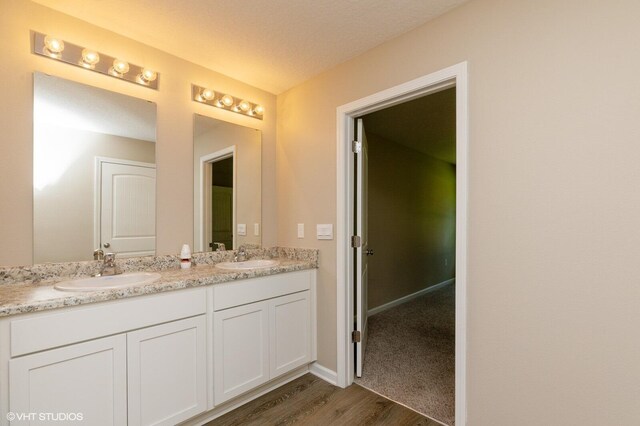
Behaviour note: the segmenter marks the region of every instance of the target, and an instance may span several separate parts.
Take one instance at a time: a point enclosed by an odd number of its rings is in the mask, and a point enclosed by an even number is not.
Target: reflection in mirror
[[[155,206],[156,178],[155,151],[156,107],[154,103],[39,73],[34,73],[34,263],[92,260],[96,251],[115,252],[120,257],[155,254]]]
[[[244,244],[261,245],[261,131],[195,114],[194,124],[194,242],[196,251],[212,251],[223,245],[227,249],[235,249]]]

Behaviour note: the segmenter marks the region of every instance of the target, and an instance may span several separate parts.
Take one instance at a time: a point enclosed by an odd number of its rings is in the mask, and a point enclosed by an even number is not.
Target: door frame
[[[199,224],[199,231],[195,236],[195,250],[203,252],[207,250],[204,246],[204,219],[206,215],[205,206],[204,179],[206,166],[211,163],[228,158],[232,158],[233,168],[232,209],[232,247],[225,249],[231,250],[235,247],[237,238],[236,233],[236,215],[237,181],[237,154],[236,145],[231,145],[215,152],[204,155],[199,158],[199,194],[200,204],[199,209],[194,209],[195,219],[195,224]]]
[[[353,222],[353,180],[352,141],[354,133],[354,118],[451,87],[456,87],[456,301],[455,338],[455,418],[458,425],[466,425],[467,331],[467,245],[468,173],[468,79],[467,62],[465,61],[354,101],[337,108],[337,234],[336,278],[337,282],[337,384],[342,387],[350,385],[354,381],[355,359],[352,344],[352,336],[354,312],[354,265],[350,237],[354,235]]]
[[[101,225],[102,203],[102,167],[103,163],[108,163],[144,167],[157,169],[156,163],[149,163],[125,159],[99,156],[95,156],[94,179],[94,235],[93,239],[94,243],[94,249],[103,249],[101,239]],[[157,235],[157,211],[156,213],[156,237]],[[157,179],[156,181],[156,194],[157,192]],[[156,210],[157,208],[157,201],[156,203]]]

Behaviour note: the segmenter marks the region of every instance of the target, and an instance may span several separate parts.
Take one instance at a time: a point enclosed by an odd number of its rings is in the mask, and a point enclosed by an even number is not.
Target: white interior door
[[[361,338],[356,339],[356,375],[361,378],[362,374],[367,337],[367,315],[368,293],[368,267],[367,256],[370,252],[368,246],[368,166],[367,143],[363,120],[357,118],[357,147],[354,151],[356,165],[355,170],[355,222],[356,235],[360,237],[361,244],[355,248],[354,256],[355,261],[356,301],[356,330]]]
[[[128,256],[151,255],[155,253],[156,226],[155,219],[156,170],[154,164],[136,163],[127,164],[116,162],[110,162],[102,161],[101,166],[100,227],[100,243],[105,252],[114,252],[123,257]]]

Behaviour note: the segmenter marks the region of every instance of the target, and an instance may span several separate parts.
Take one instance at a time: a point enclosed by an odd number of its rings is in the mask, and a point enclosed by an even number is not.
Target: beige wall
[[[75,153],[77,156],[58,179],[41,189],[34,188],[34,263],[93,260],[94,240],[95,164],[96,157],[105,157],[150,163],[155,163],[155,143],[147,141],[43,124],[34,129],[34,147],[41,152]]]
[[[201,233],[200,219],[200,157],[207,155],[235,145],[236,149],[236,208],[235,215],[237,224],[246,224],[246,236],[236,235],[236,248],[243,244],[256,244],[261,245],[261,235],[254,236],[254,222],[261,225],[261,175],[261,137],[260,132],[248,127],[221,124],[212,129],[194,137],[194,208],[195,218],[194,239]],[[207,117],[195,117],[196,126],[200,120],[207,120]],[[204,251],[212,251],[205,247]],[[226,249],[233,249],[231,246]]]
[[[124,37],[24,0],[0,0],[0,49],[2,56],[0,63],[0,91],[4,100],[0,103],[0,227],[0,265],[31,264],[33,252],[32,241],[33,230],[32,199],[32,142],[33,72],[38,71],[155,102],[158,114],[157,141],[157,254],[178,253],[182,243],[193,243],[193,216],[192,167],[193,113],[199,113],[261,130],[263,135],[263,158],[262,184],[266,202],[263,207],[263,243],[268,246],[276,244],[276,234],[275,173],[276,103],[275,96],[233,79],[206,69]],[[160,72],[159,92],[31,54],[29,30],[54,34],[68,41],[89,46],[108,54],[121,56],[133,63],[143,65]],[[190,101],[191,83],[208,86],[264,105],[266,110],[263,121],[220,110]]]
[[[456,183],[455,166],[367,132],[368,148],[368,225],[369,247],[374,250],[374,256],[369,258],[368,308],[374,308],[455,277],[455,197]]]
[[[633,0],[606,2],[592,0],[532,1],[474,0],[450,13],[312,79],[278,97],[278,241],[282,245],[320,247],[319,302],[319,361],[328,368],[336,369],[336,241],[297,240],[295,223],[336,223],[336,107],[462,61],[469,61],[469,117],[468,354],[468,416],[470,425],[535,425],[541,422],[562,425],[634,425],[640,423],[640,339],[636,330],[640,321],[638,271],[640,188],[640,98],[638,41],[640,37],[640,2]]]

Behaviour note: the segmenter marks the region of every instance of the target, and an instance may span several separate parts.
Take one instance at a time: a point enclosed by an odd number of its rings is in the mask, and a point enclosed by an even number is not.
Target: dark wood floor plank
[[[403,406],[374,393],[358,385],[353,385],[345,389],[334,386],[310,374],[307,374],[206,424],[212,426],[253,426],[272,425],[277,426],[300,425],[339,425],[359,426],[378,425],[382,426],[403,425],[438,426],[439,424]]]

